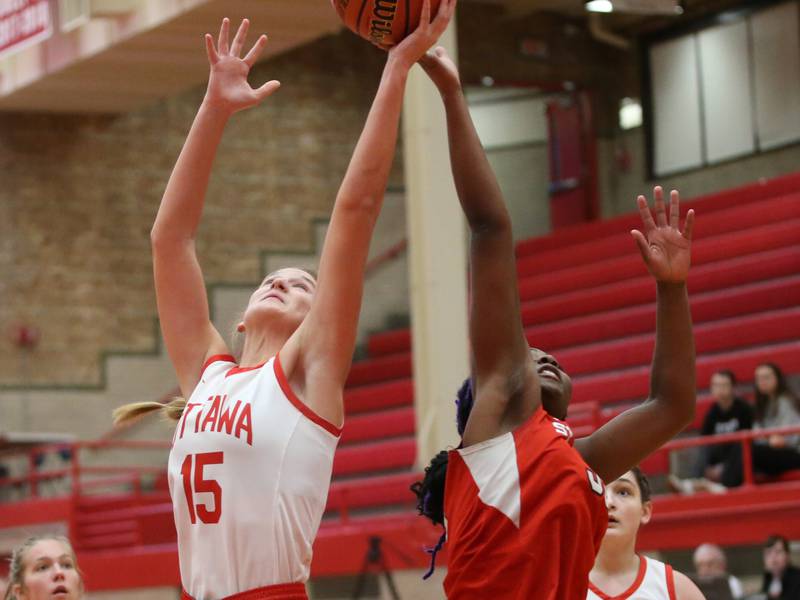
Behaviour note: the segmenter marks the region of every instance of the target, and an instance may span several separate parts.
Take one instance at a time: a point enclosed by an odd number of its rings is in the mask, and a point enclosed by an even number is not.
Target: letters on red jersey
[[[445,490],[445,515],[447,524],[448,572],[444,583],[448,599],[500,598],[511,600],[585,600],[590,572],[607,524],[603,482],[585,463],[573,446],[573,433],[567,424],[551,417],[540,407],[528,422],[513,432],[450,453]]]

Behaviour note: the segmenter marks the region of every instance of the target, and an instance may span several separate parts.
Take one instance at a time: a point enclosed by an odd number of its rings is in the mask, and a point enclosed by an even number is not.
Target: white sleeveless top
[[[608,595],[589,582],[589,589],[587,595],[587,600],[676,600],[673,570],[671,566],[659,561],[649,558],[640,556],[640,566],[636,579],[627,591],[617,596]]]
[[[291,391],[277,356],[259,367],[239,368],[230,355],[210,357],[176,428],[169,459],[168,472],[178,543],[181,578],[185,591],[197,600],[214,600],[264,586],[307,581],[309,574],[313,543],[324,511],[332,472],[333,458],[341,430],[313,412]]]

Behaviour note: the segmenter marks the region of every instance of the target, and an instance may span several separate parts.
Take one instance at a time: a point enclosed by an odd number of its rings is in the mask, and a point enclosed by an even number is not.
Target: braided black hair
[[[412,484],[411,490],[417,497],[417,509],[420,515],[429,518],[436,525],[444,525],[444,490],[448,458],[448,450],[442,450],[433,458],[425,471],[423,479]],[[460,438],[463,434],[474,403],[472,381],[468,377],[463,383],[459,390],[455,401],[457,428]]]
[[[412,484],[411,490],[417,497],[417,509],[420,515],[428,518],[436,525],[444,525],[444,492],[446,473],[448,461],[448,451],[444,450],[438,453],[430,462],[429,466],[425,468],[423,479]]]
[[[425,470],[423,479],[412,484],[410,488],[417,498],[417,509],[420,515],[430,519],[434,525],[444,525],[444,504],[445,484],[448,461],[448,450],[442,450],[434,456]],[[456,407],[456,419],[459,436],[463,436],[466,425],[474,403],[472,379],[466,378],[459,390],[455,401]],[[435,567],[435,560],[437,552],[442,548],[447,535],[443,533],[435,547],[426,550],[431,556],[431,565],[429,570],[422,578],[426,579],[432,574]]]

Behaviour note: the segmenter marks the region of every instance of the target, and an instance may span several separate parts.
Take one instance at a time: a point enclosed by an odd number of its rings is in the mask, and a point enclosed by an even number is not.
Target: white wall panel
[[[756,119],[760,149],[768,149],[800,139],[800,46],[798,6],[797,2],[788,2],[759,12],[752,16],[751,27],[753,41]]]
[[[701,71],[701,83],[707,162],[712,163],[752,153],[755,149],[754,123],[747,23],[743,21],[714,27],[698,33]]]
[[[652,86],[654,145],[654,171],[658,176],[698,166],[703,163],[696,46],[694,36],[686,36],[651,46],[650,52],[650,67]]]

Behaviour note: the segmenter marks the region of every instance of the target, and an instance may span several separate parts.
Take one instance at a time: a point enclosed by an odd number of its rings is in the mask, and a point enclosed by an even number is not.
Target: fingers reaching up
[[[655,219],[646,198],[641,195],[637,197],[637,203],[642,223],[642,231],[636,230],[630,231],[648,269],[657,280],[671,282],[686,281],[690,264],[690,251],[694,222],[694,210],[687,211],[683,232],[680,228],[680,199],[677,190],[671,190],[668,213],[664,198],[663,188],[656,186],[653,193]]]
[[[258,104],[278,89],[280,83],[276,81],[269,81],[257,88],[252,88],[246,79],[250,70],[261,55],[267,43],[267,36],[261,34],[242,60],[241,55],[244,48],[250,24],[249,19],[243,19],[231,43],[230,39],[230,21],[226,18],[222,21],[216,44],[210,34],[205,34],[205,44],[211,71],[206,99],[211,104],[232,113]]]
[[[402,60],[406,67],[410,68],[415,63],[432,47],[447,28],[454,14],[457,0],[441,0],[436,15],[432,17],[431,0],[423,0],[419,24],[416,29],[397,45],[389,49],[390,56]]]

